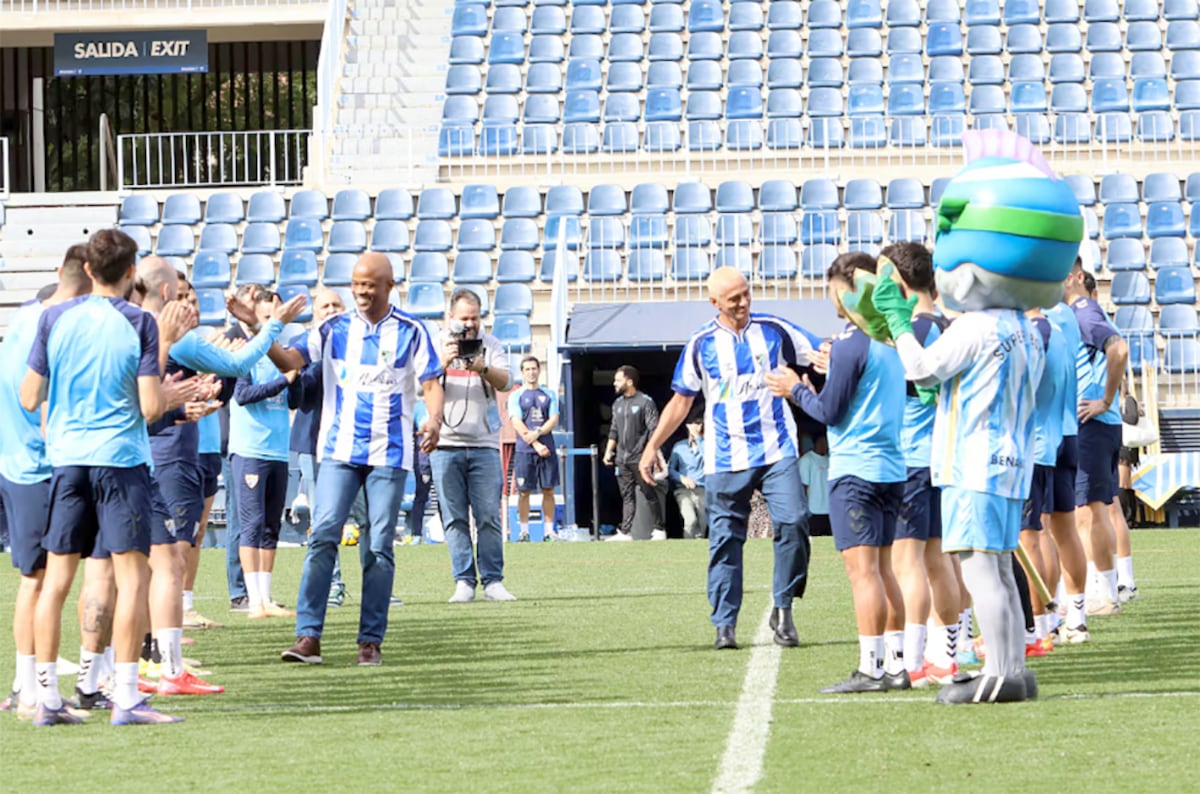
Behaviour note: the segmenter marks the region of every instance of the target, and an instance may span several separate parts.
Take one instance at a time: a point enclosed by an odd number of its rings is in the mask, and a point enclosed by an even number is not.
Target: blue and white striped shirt
[[[291,343],[291,347],[300,351],[309,363],[321,360],[324,395],[316,453],[319,461],[331,460],[354,465],[384,466],[412,471],[413,414],[420,383],[441,376],[441,367],[423,323],[393,307],[378,324],[371,324],[356,310],[336,315]]]
[[[740,334],[713,319],[691,336],[679,358],[672,383],[673,392],[690,397],[705,396],[705,473],[736,472],[768,465],[797,454],[796,428],[791,410],[783,398],[774,397],[766,386],[765,376],[775,368],[789,364],[805,366],[809,363],[809,352],[819,344],[818,339],[799,327],[775,315],[752,313],[748,324]]]
[[[1062,419],[1064,436],[1076,436],[1078,432],[1077,406],[1082,394],[1081,387],[1075,362],[1076,358],[1083,355],[1083,347],[1080,328],[1073,309],[1064,302],[1060,302],[1053,308],[1046,310],[1045,314],[1062,333],[1073,364],[1069,369],[1066,389],[1069,395],[1065,405]]]

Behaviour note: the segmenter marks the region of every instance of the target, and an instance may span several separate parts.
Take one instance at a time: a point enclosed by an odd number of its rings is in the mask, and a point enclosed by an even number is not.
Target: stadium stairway
[[[338,90],[334,141],[330,161],[331,182],[361,185],[415,184],[433,182],[437,173],[437,150],[430,136],[414,138],[404,131],[411,129],[437,129],[440,119],[447,65],[446,58],[453,7],[453,0],[356,0],[346,40],[344,63]]]

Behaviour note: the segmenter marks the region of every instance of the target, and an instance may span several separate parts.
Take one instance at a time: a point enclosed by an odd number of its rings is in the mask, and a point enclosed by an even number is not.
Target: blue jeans
[[[415,479],[415,488],[412,507],[406,518],[407,529],[414,539],[423,537],[424,520],[432,483],[432,473],[428,455],[420,453],[416,462]]]
[[[222,459],[222,480],[224,484],[226,501],[225,510],[226,523],[225,540],[227,584],[230,599],[248,597],[239,556],[240,523],[238,519],[238,510],[233,477],[229,457],[225,455]]]
[[[437,490],[446,541],[450,554],[454,579],[475,586],[477,579],[485,586],[503,580],[503,539],[500,520],[500,503],[502,479],[499,450],[477,447],[464,448],[440,448],[430,455],[434,484]],[[469,517],[473,513],[476,525],[477,548],[472,548]]]
[[[334,461],[321,463],[317,484],[313,532],[304,563],[297,607],[296,635],[320,638],[323,628],[334,563],[338,556],[342,531],[353,502],[360,489],[365,490],[368,523],[360,537],[359,548],[363,577],[358,643],[382,643],[386,631],[389,605],[394,576],[393,548],[396,520],[403,494],[406,471],[388,467],[355,466]]]
[[[773,464],[744,471],[707,474],[705,492],[710,544],[710,562],[708,572],[708,593],[712,611],[712,624],[717,627],[731,627],[736,625],[743,594],[743,545],[746,539],[751,497],[755,489],[760,490],[766,502],[774,529],[773,603],[776,608],[791,608],[793,598],[801,598],[805,589],[809,555],[808,512],[805,492],[799,476],[797,458],[787,458]]]

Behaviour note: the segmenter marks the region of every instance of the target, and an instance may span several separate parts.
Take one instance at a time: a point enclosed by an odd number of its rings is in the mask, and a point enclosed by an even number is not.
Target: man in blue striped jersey
[[[299,370],[313,361],[322,361],[324,395],[317,449],[319,464],[313,534],[303,568],[297,608],[296,643],[281,654],[284,661],[318,664],[323,661],[320,645],[333,567],[343,526],[358,489],[365,486],[369,516],[367,537],[360,541],[363,576],[357,664],[379,666],[394,575],[393,541],[406,473],[413,468],[413,411],[421,388],[430,415],[419,432],[427,452],[437,445],[444,410],[439,360],[427,330],[419,321],[389,304],[389,295],[394,283],[391,262],[379,252],[360,256],[351,275],[355,310],[333,316],[286,348],[272,346],[270,357],[281,371]]]
[[[708,279],[709,298],[719,315],[692,335],[679,358],[672,384],[674,395],[663,409],[657,428],[643,451],[638,470],[645,481],[653,484],[660,449],[690,413],[695,397],[703,395],[705,402],[704,458],[710,543],[708,586],[717,650],[737,648],[735,629],[742,599],[743,553],[752,493],[757,489],[764,495],[773,522],[775,554],[771,624],[775,642],[786,647],[800,644],[792,617],[792,601],[803,595],[808,565],[808,511],[798,468],[798,446],[794,419],[785,400],[770,394],[765,376],[780,366],[807,366],[818,340],[806,331],[775,315],[752,313],[749,283],[735,267],[720,267]]]

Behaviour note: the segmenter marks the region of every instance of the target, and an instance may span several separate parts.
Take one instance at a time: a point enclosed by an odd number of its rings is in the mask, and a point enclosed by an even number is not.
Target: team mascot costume
[[[938,694],[939,703],[987,703],[1023,701],[1037,696],[1034,672],[1025,669],[1024,622],[1013,571],[1012,553],[1017,548],[1024,500],[1028,499],[1032,476],[1035,395],[1044,365],[1042,342],[1024,310],[1056,305],[1079,248],[1084,229],[1079,207],[1070,187],[1056,176],[1030,141],[1007,131],[971,131],[963,135],[967,164],[947,185],[937,208],[933,260],[936,284],[946,309],[960,314],[927,349],[912,335],[912,301],[905,298],[889,263],[882,261],[877,277],[856,279],[855,291],[838,297],[849,315],[878,340],[895,343],[908,378],[933,399],[932,389],[940,384],[933,438],[932,481],[942,489],[943,548],[958,555],[988,652],[981,674],[961,674]]]

